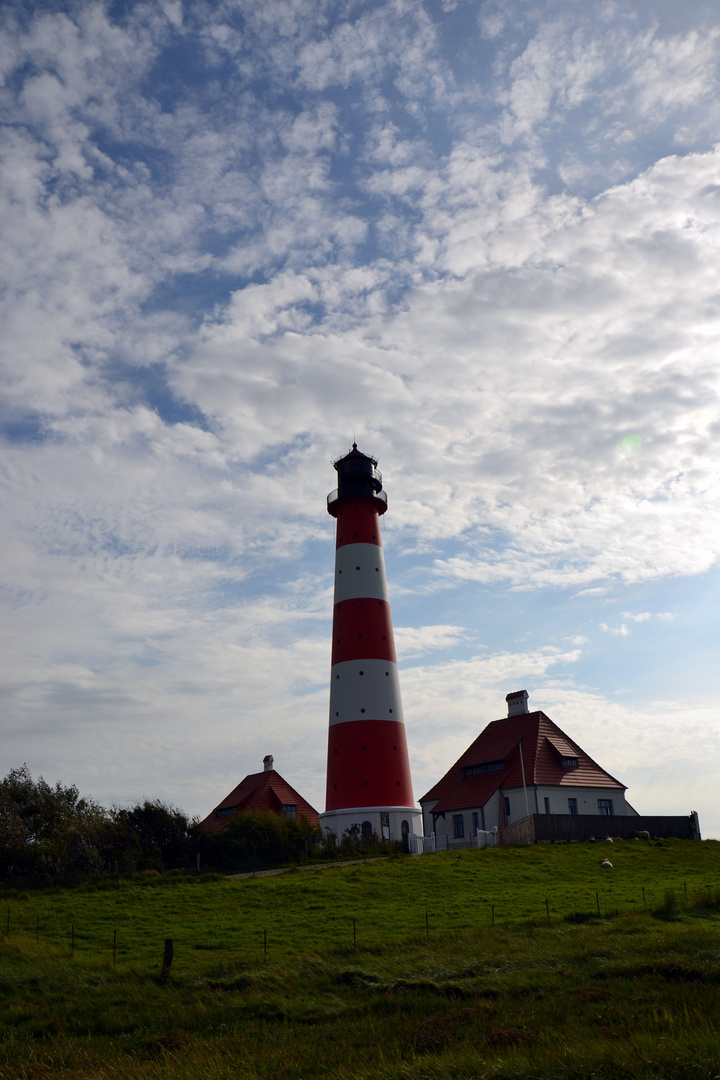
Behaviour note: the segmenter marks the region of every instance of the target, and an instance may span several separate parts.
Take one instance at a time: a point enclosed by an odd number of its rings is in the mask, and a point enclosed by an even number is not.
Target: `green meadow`
[[[137,1078],[304,1078],[318,1076],[397,1078],[705,1077],[720,1077],[720,842],[669,841],[550,845],[405,857],[256,878],[146,874],[123,880],[97,880],[76,888],[0,892],[0,1077]],[[164,941],[175,943],[170,974],[160,975]],[[609,856],[613,870],[599,867]]]

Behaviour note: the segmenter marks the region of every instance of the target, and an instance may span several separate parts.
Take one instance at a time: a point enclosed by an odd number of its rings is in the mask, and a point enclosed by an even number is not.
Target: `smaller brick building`
[[[201,822],[200,827],[204,832],[211,833],[218,832],[225,828],[236,815],[247,811],[268,812],[294,819],[304,816],[314,826],[319,824],[319,813],[273,769],[273,757],[269,755],[264,758],[264,768],[262,772],[246,776],[236,788]]]

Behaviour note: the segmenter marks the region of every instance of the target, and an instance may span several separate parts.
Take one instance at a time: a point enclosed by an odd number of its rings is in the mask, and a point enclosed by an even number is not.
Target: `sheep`
[[[610,869],[613,868],[613,864],[607,859],[606,859],[600,864],[602,868],[606,869]]]

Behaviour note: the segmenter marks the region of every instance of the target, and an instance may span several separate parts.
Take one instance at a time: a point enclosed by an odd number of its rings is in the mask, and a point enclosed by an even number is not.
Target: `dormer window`
[[[481,763],[475,765],[463,767],[462,769],[463,779],[471,776],[484,774],[490,772],[494,772],[503,771],[505,767],[503,758],[493,761]]]
[[[297,804],[284,804],[282,807],[282,816],[287,818],[296,819],[297,817]]]
[[[561,758],[562,769],[574,769],[578,768],[578,757],[571,757],[565,756]]]

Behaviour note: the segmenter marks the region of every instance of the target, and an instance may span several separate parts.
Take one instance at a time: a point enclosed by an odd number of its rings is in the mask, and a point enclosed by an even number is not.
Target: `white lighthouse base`
[[[423,836],[422,812],[414,807],[381,806],[375,807],[346,808],[326,812],[320,815],[320,826],[324,832],[331,832],[339,842],[346,831],[354,826],[359,828],[361,837],[368,837],[374,834],[380,839],[395,841],[401,841],[408,835]]]

